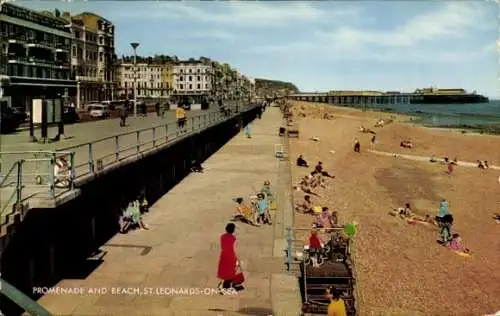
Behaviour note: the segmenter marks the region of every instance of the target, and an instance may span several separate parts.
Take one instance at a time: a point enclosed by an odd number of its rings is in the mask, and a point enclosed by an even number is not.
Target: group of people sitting
[[[275,201],[269,181],[265,181],[260,191],[254,196],[250,196],[250,205],[246,204],[245,200],[241,197],[235,198],[233,200],[237,205],[236,212],[231,219],[233,221],[241,221],[254,226],[260,226],[260,224],[265,224],[272,225],[271,209],[275,209]]]
[[[404,148],[408,148],[409,149],[413,148],[413,145],[411,141],[407,140],[404,140],[400,142],[400,147]]]
[[[323,169],[323,165],[321,161],[319,161],[315,168],[311,173],[306,175],[299,181],[298,185],[294,187],[295,190],[305,192],[303,193],[320,196],[312,190],[318,187],[326,188],[326,178],[336,178]],[[297,159],[297,166],[303,167],[307,167],[309,166],[302,156],[301,154]]]
[[[142,194],[134,200],[129,202],[123,210],[121,215],[119,219],[120,233],[127,233],[130,229],[139,228],[146,230],[149,230],[149,228],[143,221],[143,214],[148,211],[149,206],[145,194]]]
[[[436,156],[432,156],[430,159],[431,164],[432,163],[436,163],[438,162],[442,165],[446,165],[447,167],[447,174],[451,175],[455,169],[455,168],[458,164],[458,160],[456,156],[452,161],[447,157],[445,157],[440,161],[439,161],[434,157]]]
[[[478,166],[478,168],[485,170],[489,168],[488,161],[484,160],[485,161],[477,160]]]

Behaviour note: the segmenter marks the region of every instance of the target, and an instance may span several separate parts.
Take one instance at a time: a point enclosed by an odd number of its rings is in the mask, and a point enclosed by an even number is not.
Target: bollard
[[[287,267],[287,271],[290,271],[291,266],[292,262],[292,255],[293,231],[292,227],[287,227],[287,234],[286,238],[287,242],[286,257],[286,261],[285,263]]]
[[[88,165],[89,173],[92,174],[93,174],[94,170],[93,163],[93,156],[92,143],[88,143]]]
[[[120,159],[120,147],[119,136],[115,136],[115,157],[116,161],[119,161]]]
[[[136,131],[136,137],[137,147],[136,145],[137,149],[137,153],[140,153],[140,131]]]

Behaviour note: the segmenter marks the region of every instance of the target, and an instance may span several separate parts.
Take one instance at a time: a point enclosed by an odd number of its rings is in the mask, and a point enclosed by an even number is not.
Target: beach
[[[500,226],[492,218],[493,213],[500,212],[500,171],[467,167],[464,162],[487,160],[490,166],[500,166],[500,137],[484,134],[464,133],[460,131],[422,127],[413,123],[415,118],[398,114],[370,111],[302,102],[289,102],[301,135],[298,139],[290,138],[290,159],[293,185],[312,170],[318,161],[323,161],[324,169],[337,178],[327,180],[327,188],[316,189],[320,197],[312,196],[313,204],[324,206],[338,213],[340,223],[358,222],[358,233],[355,240],[357,282],[359,290],[360,315],[477,315],[490,314],[500,310],[498,299],[500,295]],[[410,202],[413,212],[421,216],[438,214],[439,203],[442,198],[448,199],[450,211],[455,219],[453,230],[460,233],[465,245],[474,253],[469,257],[462,257],[437,243],[437,227],[422,225],[411,225],[405,220],[387,214],[391,210]],[[428,161],[432,155],[438,160],[444,157],[457,158],[458,166],[451,176],[446,174],[446,166]],[[309,227],[314,220],[313,216],[295,212],[294,227]],[[299,153],[303,155],[311,167],[301,168],[296,166],[295,161]],[[377,143],[371,144],[372,134],[359,132],[360,125],[372,130],[376,133]],[[361,153],[352,152],[355,137],[361,142]],[[379,119],[394,121],[381,128],[373,127]],[[402,140],[410,140],[414,146],[410,149],[399,147]],[[302,200],[304,193],[294,191],[294,201]],[[396,156],[399,154],[416,158],[412,159]],[[372,150],[391,154],[375,154]],[[324,119],[325,113],[334,118]],[[312,141],[315,136],[320,141]],[[305,239],[305,235],[297,238]]]

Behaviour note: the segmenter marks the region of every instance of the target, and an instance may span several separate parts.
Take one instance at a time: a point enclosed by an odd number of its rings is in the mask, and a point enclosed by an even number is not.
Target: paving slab
[[[191,174],[153,205],[144,220],[151,227],[151,231],[136,230],[124,235],[117,235],[101,248],[107,251],[103,264],[84,280],[71,280],[71,285],[78,284],[83,287],[133,287],[148,294],[114,298],[108,294],[92,300],[76,296],[45,295],[38,302],[57,315],[68,310],[59,309],[58,303],[64,300],[77,302],[72,314],[81,315],[271,315],[273,307],[271,288],[273,274],[282,274],[284,269],[283,259],[274,255],[274,226],[254,227],[236,222],[237,253],[241,259],[246,279],[246,289],[235,295],[219,295],[215,290],[219,281],[216,277],[219,252],[219,239],[236,208],[231,198],[240,197],[247,198],[259,189],[267,179],[276,187],[280,163],[274,158],[274,145],[280,142],[277,131],[281,121],[279,110],[272,107],[263,117],[252,124],[253,137],[249,139],[240,133],[204,163],[205,172],[201,174]],[[172,294],[172,288],[198,288],[201,294],[192,295]],[[133,245],[153,247],[147,255],[141,255],[138,249],[123,247],[119,245]],[[152,296],[148,289],[168,291]],[[299,315],[298,310],[293,316]]]

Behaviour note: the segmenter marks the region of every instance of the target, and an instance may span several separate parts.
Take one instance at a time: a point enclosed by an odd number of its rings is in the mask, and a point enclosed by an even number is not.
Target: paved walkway
[[[159,146],[165,145],[167,139],[172,140],[178,136],[178,132],[175,122],[175,111],[167,111],[164,118],[151,114],[147,117],[132,117],[128,119],[126,127],[119,127],[119,119],[102,120],[65,126],[65,134],[69,137],[57,142],[46,144],[34,143],[29,141],[29,131],[23,131],[16,133],[2,136],[2,146],[0,154],[0,175],[5,176],[16,161],[23,159],[23,182],[24,186],[22,200],[27,199],[33,196],[43,198],[48,197],[50,178],[53,168],[50,162],[52,157],[50,153],[40,153],[37,151],[52,151],[61,150],[75,152],[75,158],[74,164],[76,180],[89,174],[89,148],[88,143],[92,143],[92,155],[95,165],[99,159],[104,167],[117,162],[116,151],[116,141],[114,137],[97,142],[97,140],[116,135],[130,133],[119,137],[118,141],[120,149],[119,160],[133,156],[140,150],[141,152]],[[187,132],[204,127],[210,124],[216,124],[217,120],[221,118],[218,108],[214,107],[207,110],[195,110],[186,112],[188,118],[185,129]],[[9,199],[16,188],[17,178],[17,170],[9,174],[6,180],[6,184],[2,186],[0,194],[2,203],[0,210],[4,208],[9,211],[14,201]],[[58,128],[53,127],[49,131],[49,137],[55,137]],[[37,176],[42,178],[42,184],[37,182]],[[133,132],[140,129],[146,129],[138,134]],[[36,130],[35,136],[39,137],[40,131]],[[67,191],[65,190],[57,190],[56,194]],[[152,127],[161,126],[160,127],[153,130]],[[153,139],[157,140],[153,143]]]
[[[56,315],[204,315],[299,315],[298,310],[291,313],[273,313],[273,305],[271,301],[271,288],[288,286],[282,283],[273,285],[271,280],[283,281],[282,275],[284,267],[283,254],[273,256],[274,240],[274,230],[272,226],[254,227],[237,223],[237,252],[243,263],[246,279],[246,290],[236,295],[139,295],[111,294],[112,288],[133,288],[143,292],[145,288],[159,289],[164,288],[215,288],[218,282],[216,273],[219,250],[219,238],[235,208],[232,198],[240,196],[247,197],[260,188],[264,180],[270,180],[272,184],[277,184],[279,163],[274,157],[274,145],[281,142],[276,133],[281,120],[279,109],[272,109],[253,124],[253,139],[247,139],[240,133],[204,163],[205,173],[190,175],[153,205],[144,221],[152,227],[152,231],[134,231],[124,235],[117,235],[101,248],[108,252],[104,257],[104,262],[86,280],[63,280],[57,286],[67,288],[80,287],[86,290],[104,287],[109,291],[105,294],[81,295],[46,295],[38,301]],[[130,247],[130,245],[153,247],[151,252],[141,256],[143,249]]]

